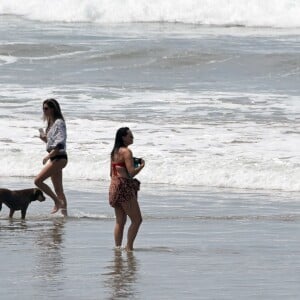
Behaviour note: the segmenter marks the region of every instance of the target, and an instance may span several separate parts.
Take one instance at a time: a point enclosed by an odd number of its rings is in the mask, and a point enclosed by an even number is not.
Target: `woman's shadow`
[[[116,249],[114,251],[114,256],[109,265],[105,268],[109,270],[109,271],[103,275],[107,276],[105,282],[105,287],[109,288],[109,292],[110,296],[107,298],[112,300],[121,299],[134,299],[137,294],[136,286],[135,284],[137,280],[137,272],[139,268],[138,262],[135,257],[133,252],[128,252]]]

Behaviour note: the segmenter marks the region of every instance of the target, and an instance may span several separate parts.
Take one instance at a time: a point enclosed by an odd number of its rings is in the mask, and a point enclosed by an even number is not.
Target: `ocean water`
[[[193,24],[171,23],[138,23],[106,24],[89,21],[85,23],[75,22],[70,23],[54,21],[43,22],[42,15],[39,20],[31,20],[25,13],[22,17],[14,15],[1,15],[0,58],[0,160],[2,176],[34,176],[40,170],[44,149],[38,137],[38,128],[43,127],[41,107],[44,98],[55,97],[61,104],[68,125],[68,148],[70,163],[66,171],[66,179],[108,181],[109,156],[116,130],[122,126],[130,126],[135,136],[133,150],[136,156],[144,157],[147,166],[140,175],[142,180],[148,183],[180,185],[299,191],[300,161],[299,150],[299,92],[300,80],[299,29],[295,28],[202,26]],[[8,14],[11,4],[7,3],[1,10]]]
[[[0,186],[15,189],[33,186],[33,177],[40,171],[45,153],[44,145],[38,137],[38,128],[45,126],[42,120],[42,101],[53,96],[60,102],[67,123],[69,164],[63,173],[70,217],[64,221],[60,217],[48,215],[53,202],[31,203],[25,223],[19,220],[19,214],[11,221],[7,219],[8,210],[4,206],[0,216],[0,236],[3,246],[0,272],[4,274],[0,286],[9,299],[17,299],[22,291],[24,299],[48,299],[52,297],[70,299],[246,299],[297,299],[300,294],[298,284],[300,276],[299,254],[300,128],[300,43],[299,2],[290,0],[272,1],[225,1],[193,1],[91,1],[16,1],[0,0]],[[112,251],[114,215],[107,202],[107,191],[109,183],[109,154],[113,146],[115,131],[122,126],[129,126],[136,137],[132,148],[134,155],[145,159],[146,167],[138,176],[142,183],[140,202],[144,219],[133,256]]]

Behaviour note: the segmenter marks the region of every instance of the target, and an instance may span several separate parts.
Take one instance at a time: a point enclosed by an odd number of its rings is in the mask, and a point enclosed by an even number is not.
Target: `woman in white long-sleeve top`
[[[67,201],[64,192],[62,170],[67,165],[68,159],[66,151],[66,138],[67,138],[65,121],[61,111],[59,103],[54,99],[48,99],[43,102],[43,119],[47,122],[46,133],[40,128],[40,139],[46,143],[47,156],[44,157],[43,162],[44,167],[37,176],[34,182],[39,188],[53,199],[54,203],[54,207],[51,213],[56,213],[60,208],[63,215],[67,217]],[[54,187],[54,191],[46,184],[43,182],[50,177]]]

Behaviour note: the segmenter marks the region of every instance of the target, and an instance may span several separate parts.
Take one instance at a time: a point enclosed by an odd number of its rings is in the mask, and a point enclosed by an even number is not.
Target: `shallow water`
[[[61,297],[68,299],[151,299],[255,299],[296,299],[299,294],[300,265],[299,236],[300,210],[298,204],[299,195],[295,193],[274,193],[226,190],[204,190],[172,189],[168,187],[159,187],[145,186],[139,195],[144,220],[135,244],[135,251],[131,253],[113,249],[113,232],[114,221],[113,212],[107,202],[106,190],[90,183],[89,187],[83,185],[67,182],[66,192],[69,199],[69,216],[65,221],[62,217],[48,215],[52,205],[50,199],[44,203],[32,203],[29,208],[26,221],[21,221],[17,212],[13,220],[7,220],[8,210],[4,207],[0,216],[0,232],[2,247],[1,278],[0,289],[7,295],[6,299],[15,299],[21,295],[26,299],[45,299]],[[30,184],[30,180],[10,181],[10,185],[21,188]]]

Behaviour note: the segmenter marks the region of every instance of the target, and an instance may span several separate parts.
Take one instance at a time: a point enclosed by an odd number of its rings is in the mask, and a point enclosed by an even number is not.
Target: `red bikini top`
[[[116,176],[117,176],[117,171],[116,167],[119,166],[117,167],[122,167],[126,168],[126,164],[124,162],[118,163],[111,162],[113,163],[111,163],[112,167],[113,175]]]

